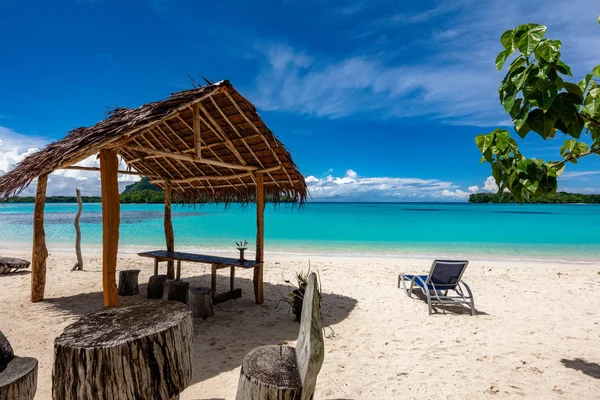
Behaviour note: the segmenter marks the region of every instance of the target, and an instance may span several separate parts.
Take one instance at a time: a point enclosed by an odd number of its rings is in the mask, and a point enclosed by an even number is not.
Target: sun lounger
[[[411,297],[413,290],[415,286],[423,292],[427,298],[429,314],[432,315],[432,303],[443,304],[466,304],[471,306],[471,314],[475,315],[474,299],[469,286],[461,279],[469,261],[443,260],[435,260],[433,263],[428,275],[416,275],[400,274],[398,278],[398,287],[402,286],[407,296]],[[410,281],[410,289],[406,288],[406,281]],[[453,291],[456,295],[448,295],[448,291]],[[467,295],[465,295],[465,288]]]

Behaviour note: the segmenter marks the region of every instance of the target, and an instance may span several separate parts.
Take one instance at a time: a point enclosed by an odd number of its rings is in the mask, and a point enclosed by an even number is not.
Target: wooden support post
[[[263,174],[256,174],[256,197],[257,219],[256,253],[256,262],[261,263],[254,268],[254,280],[253,278],[256,304],[262,304],[264,300],[263,289],[263,272],[264,250],[264,205],[265,207],[264,197]]]
[[[194,135],[195,153],[196,159],[201,160],[201,129],[199,113],[200,112],[199,105],[195,104],[193,108],[193,123]]]
[[[116,282],[116,271],[118,247],[120,215],[120,211],[118,181],[118,161],[116,151],[104,149],[100,151],[100,162],[102,213],[102,224],[103,242],[102,265],[104,301],[104,306],[119,305],[119,300]]]
[[[174,233],[172,223],[171,203],[172,189],[171,184],[166,184],[164,192],[164,227],[167,251],[171,252],[174,251]],[[170,260],[167,263],[167,273],[168,279],[174,279],[175,274],[174,271],[174,261]]]
[[[48,254],[45,240],[44,221],[44,211],[48,174],[42,174],[38,178],[34,210],[33,233],[32,263],[31,299],[32,302],[37,302],[44,299],[44,294],[46,278],[46,261]]]

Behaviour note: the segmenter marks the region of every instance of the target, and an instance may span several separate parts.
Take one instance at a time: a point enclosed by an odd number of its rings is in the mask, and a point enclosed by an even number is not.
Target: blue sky
[[[72,128],[96,124],[112,106],[134,107],[191,87],[187,74],[216,80],[227,79],[257,107],[267,124],[289,148],[317,200],[464,201],[471,191],[493,190],[488,164],[480,164],[473,137],[509,123],[497,98],[497,86],[503,74],[496,72],[493,61],[500,48],[499,37],[504,30],[529,21],[549,25],[549,36],[563,41],[563,59],[572,66],[577,79],[600,62],[600,29],[597,23],[600,6],[596,0],[547,1],[542,5],[531,1],[471,0],[437,1],[336,1],[332,0],[199,2],[191,0],[66,0],[58,1],[4,2],[0,9],[0,174],[33,150],[64,136]],[[560,190],[600,193],[600,160],[597,156],[570,167],[560,181]],[[75,184],[91,195],[100,192],[97,176],[90,172],[62,171],[51,176],[49,194],[71,194]],[[523,153],[545,159],[556,158],[563,137],[547,143],[532,135],[522,142]]]

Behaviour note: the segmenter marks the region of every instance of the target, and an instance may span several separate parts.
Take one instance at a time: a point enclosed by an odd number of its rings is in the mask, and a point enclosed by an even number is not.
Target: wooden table
[[[240,261],[239,259],[199,254],[161,250],[139,253],[138,256],[154,258],[154,275],[158,275],[159,265],[160,262],[177,261],[176,279],[180,279],[181,275],[181,261],[209,264],[212,266],[211,277],[211,286],[213,301],[214,304],[241,297],[242,293],[241,288],[234,288],[235,271],[235,267],[248,269],[262,268],[262,263],[251,260]],[[230,268],[230,291],[216,295],[216,288],[217,270],[226,268]],[[255,281],[255,291],[257,290]]]
[[[54,363],[52,377],[53,398],[63,400],[122,399],[142,399],[147,400],[176,398],[189,384],[192,378],[192,350],[193,324],[190,310],[182,303],[164,300],[152,300],[127,305],[108,307],[91,313],[65,328],[63,332],[54,342]]]
[[[16,271],[21,268],[25,268],[29,267],[30,263],[29,261],[21,259],[9,257],[0,257],[0,274],[6,274],[12,271]]]

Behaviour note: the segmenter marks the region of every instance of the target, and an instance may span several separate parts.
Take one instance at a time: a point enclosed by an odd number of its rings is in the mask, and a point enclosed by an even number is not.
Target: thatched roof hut
[[[161,101],[146,104],[136,109],[120,108],[113,111],[108,118],[91,127],[74,129],[64,138],[27,157],[12,170],[0,178],[0,202],[18,194],[38,177],[34,219],[34,231],[32,261],[32,301],[38,301],[44,298],[46,250],[43,217],[48,174],[59,169],[99,170],[101,176],[103,240],[103,281],[105,305],[118,304],[115,279],[118,246],[119,212],[118,173],[131,173],[148,176],[151,181],[165,190],[165,230],[167,251],[175,251],[170,207],[173,198],[184,202],[211,201],[223,202],[244,201],[257,201],[257,215],[256,262],[260,265],[254,274],[256,302],[263,303],[262,280],[264,208],[265,196],[271,201],[305,201],[307,194],[306,183],[285,147],[264,124],[253,105],[236,91],[227,80],[218,83],[176,93]],[[74,164],[99,153],[100,168],[81,167]],[[127,165],[126,171],[118,170],[118,155]],[[174,266],[170,263],[170,274]]]
[[[74,129],[64,138],[27,157],[11,171],[0,177],[0,202],[18,194],[37,177],[59,169],[68,168],[103,149],[115,149],[126,163],[164,189],[167,183],[171,184],[174,197],[187,202],[206,201],[253,201],[255,194],[257,172],[264,173],[265,192],[270,200],[276,201],[283,198],[303,202],[307,194],[306,184],[287,150],[263,122],[253,105],[236,91],[227,80],[215,84],[175,93],[163,100],[146,104],[136,109],[124,108],[115,109],[108,118],[91,127]]]

